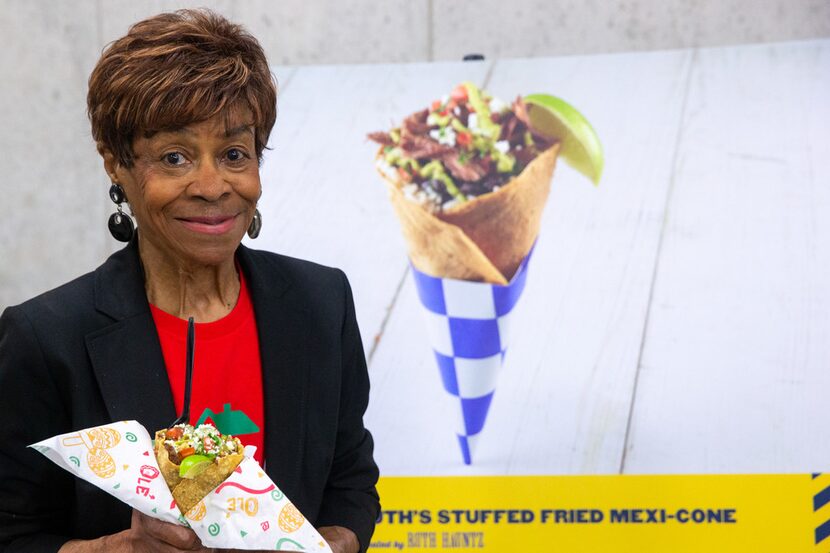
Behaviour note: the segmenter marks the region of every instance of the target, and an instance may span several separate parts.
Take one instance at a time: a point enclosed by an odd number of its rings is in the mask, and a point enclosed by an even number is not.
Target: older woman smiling
[[[183,11],[142,20],[106,49],[91,76],[88,103],[93,135],[112,185],[109,196],[118,205],[108,224],[114,237],[130,243],[90,274],[2,313],[0,328],[0,550],[65,551],[158,551],[197,550],[202,546],[191,531],[145,517],[97,489],[71,477],[25,445],[53,435],[124,419],[136,419],[151,431],[166,426],[182,408],[184,389],[184,319],[195,318],[198,347],[191,402],[192,423],[202,414],[220,412],[227,403],[253,424],[243,441],[258,446],[257,457],[270,475],[338,552],[366,550],[379,508],[371,437],[361,421],[368,401],[368,378],[349,285],[341,271],[239,245],[246,232],[256,238],[262,222],[256,207],[262,193],[258,165],[276,116],[276,89],[259,43],[242,29],[210,11]],[[126,202],[137,224],[122,210]]]

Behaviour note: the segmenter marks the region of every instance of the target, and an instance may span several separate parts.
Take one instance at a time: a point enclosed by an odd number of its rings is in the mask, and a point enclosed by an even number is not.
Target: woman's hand
[[[148,517],[134,509],[130,529],[116,534],[89,541],[75,540],[68,542],[60,549],[59,553],[92,553],[118,551],[141,553],[150,553],[154,552],[175,553],[186,551],[208,552],[213,550],[204,548],[195,533],[187,528]],[[359,543],[354,532],[344,527],[336,526],[320,527],[318,531],[330,546],[333,553],[359,553]]]
[[[128,543],[134,548],[127,550],[136,551],[143,551],[145,546],[149,551],[209,551],[203,548],[199,538],[191,529],[174,524],[165,522],[147,516],[135,510],[133,512],[131,529],[127,532],[132,534]]]
[[[148,517],[133,509],[131,528],[122,532],[94,540],[85,541],[75,540],[68,542],[60,549],[58,553],[90,553],[118,551],[141,553],[161,552],[170,553],[176,553],[184,551],[211,551],[203,547],[197,535],[191,530],[187,528]]]
[[[336,526],[329,526],[327,527],[321,527],[317,530],[329,545],[334,553],[358,553],[360,548],[358,540],[354,532],[344,527]]]

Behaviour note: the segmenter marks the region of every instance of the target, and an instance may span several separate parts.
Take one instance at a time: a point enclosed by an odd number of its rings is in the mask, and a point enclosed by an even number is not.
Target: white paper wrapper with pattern
[[[327,543],[266,474],[246,450],[246,457],[229,477],[185,515],[180,512],[161,474],[153,452],[152,440],[146,429],[135,421],[122,421],[53,437],[29,446],[35,449],[63,468],[112,495],[144,514],[168,522],[190,526],[206,547],[239,549],[331,552]]]

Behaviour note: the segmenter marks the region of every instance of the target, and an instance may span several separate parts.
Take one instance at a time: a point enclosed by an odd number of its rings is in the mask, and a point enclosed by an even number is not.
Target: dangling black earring
[[[110,216],[108,223],[108,227],[111,234],[116,240],[123,242],[129,242],[133,237],[135,230],[134,225],[130,217],[123,212],[122,203],[126,201],[125,193],[122,187],[117,183],[113,183],[109,191],[110,198],[117,206],[117,211]]]
[[[251,239],[255,239],[259,236],[262,226],[262,218],[260,212],[256,209],[252,220],[247,230],[247,234]]]

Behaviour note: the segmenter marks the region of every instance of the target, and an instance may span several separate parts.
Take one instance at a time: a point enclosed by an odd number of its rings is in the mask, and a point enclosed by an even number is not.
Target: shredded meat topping
[[[456,150],[441,157],[444,164],[453,176],[459,180],[474,182],[478,181],[488,173],[491,165],[488,160],[477,158],[469,159],[463,162],[460,161],[460,155]]]
[[[181,464],[181,461],[174,445],[168,443],[164,443],[164,446],[168,453],[168,456],[171,462],[177,465]]]
[[[367,137],[371,140],[385,146],[394,146],[394,141],[390,133],[380,131],[368,133]]]
[[[434,140],[425,136],[409,135],[402,135],[400,145],[401,149],[410,157],[416,159],[434,159],[439,158],[446,154],[453,152],[453,148],[447,145],[443,145]]]
[[[402,127],[402,134],[421,135],[427,134],[431,127],[426,122],[429,113],[430,112],[426,109],[411,115],[404,120]]]

